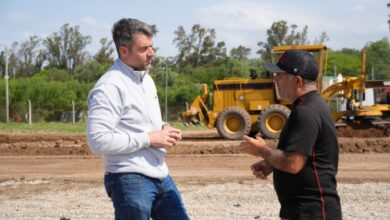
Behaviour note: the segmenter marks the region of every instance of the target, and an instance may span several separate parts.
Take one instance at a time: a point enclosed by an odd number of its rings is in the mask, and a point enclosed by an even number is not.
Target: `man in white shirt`
[[[182,137],[181,131],[171,127],[162,121],[156,88],[153,80],[148,73],[154,53],[153,46],[153,37],[157,31],[155,27],[144,23],[138,20],[129,18],[120,20],[114,24],[112,31],[113,37],[119,57],[112,66],[98,81],[88,95],[89,112],[87,129],[88,143],[92,151],[97,154],[101,154],[103,159],[106,173],[104,179],[107,194],[112,199],[115,210],[115,219],[130,219],[143,220],[156,219],[160,220],[183,219],[189,219],[179,193],[174,182],[168,173],[168,169],[165,161],[166,149],[176,145]]]

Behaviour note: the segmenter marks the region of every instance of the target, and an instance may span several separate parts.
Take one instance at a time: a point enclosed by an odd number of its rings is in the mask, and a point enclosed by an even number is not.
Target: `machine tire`
[[[259,129],[263,137],[270,139],[278,139],[283,128],[286,123],[290,113],[290,109],[283,105],[275,104],[271,104],[273,105],[270,105],[261,113],[259,121]]]
[[[252,124],[250,116],[248,112],[241,108],[237,107],[226,107],[221,113],[218,117],[216,127],[220,136],[226,139],[234,140],[237,139],[241,139],[244,135],[248,135],[250,133]]]

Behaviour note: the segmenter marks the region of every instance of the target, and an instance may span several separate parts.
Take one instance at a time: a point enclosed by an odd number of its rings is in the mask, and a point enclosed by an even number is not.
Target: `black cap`
[[[312,56],[309,52],[301,50],[289,50],[284,53],[280,58],[277,64],[267,63],[263,64],[265,69],[270,72],[275,73],[287,73],[300,76],[305,79],[315,81],[317,77],[318,73],[318,67],[316,59]]]

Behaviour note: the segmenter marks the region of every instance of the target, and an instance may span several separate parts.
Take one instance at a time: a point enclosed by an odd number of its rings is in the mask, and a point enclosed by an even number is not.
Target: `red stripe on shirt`
[[[313,147],[312,154],[312,158],[313,158],[312,162],[314,170],[315,176],[316,176],[317,184],[320,194],[320,198],[322,206],[322,210],[323,220],[326,220],[325,209],[325,204],[323,196],[323,192],[320,181],[317,169],[315,153],[314,149]]]

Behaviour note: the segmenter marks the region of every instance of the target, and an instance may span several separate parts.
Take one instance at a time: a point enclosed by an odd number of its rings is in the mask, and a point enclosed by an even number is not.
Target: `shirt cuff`
[[[166,122],[162,122],[161,129],[163,129],[165,125],[171,126],[170,125],[170,124]]]
[[[136,133],[128,134],[130,142],[129,146],[135,146],[136,149],[140,149],[150,147],[150,142],[149,135],[145,132],[141,133]]]

